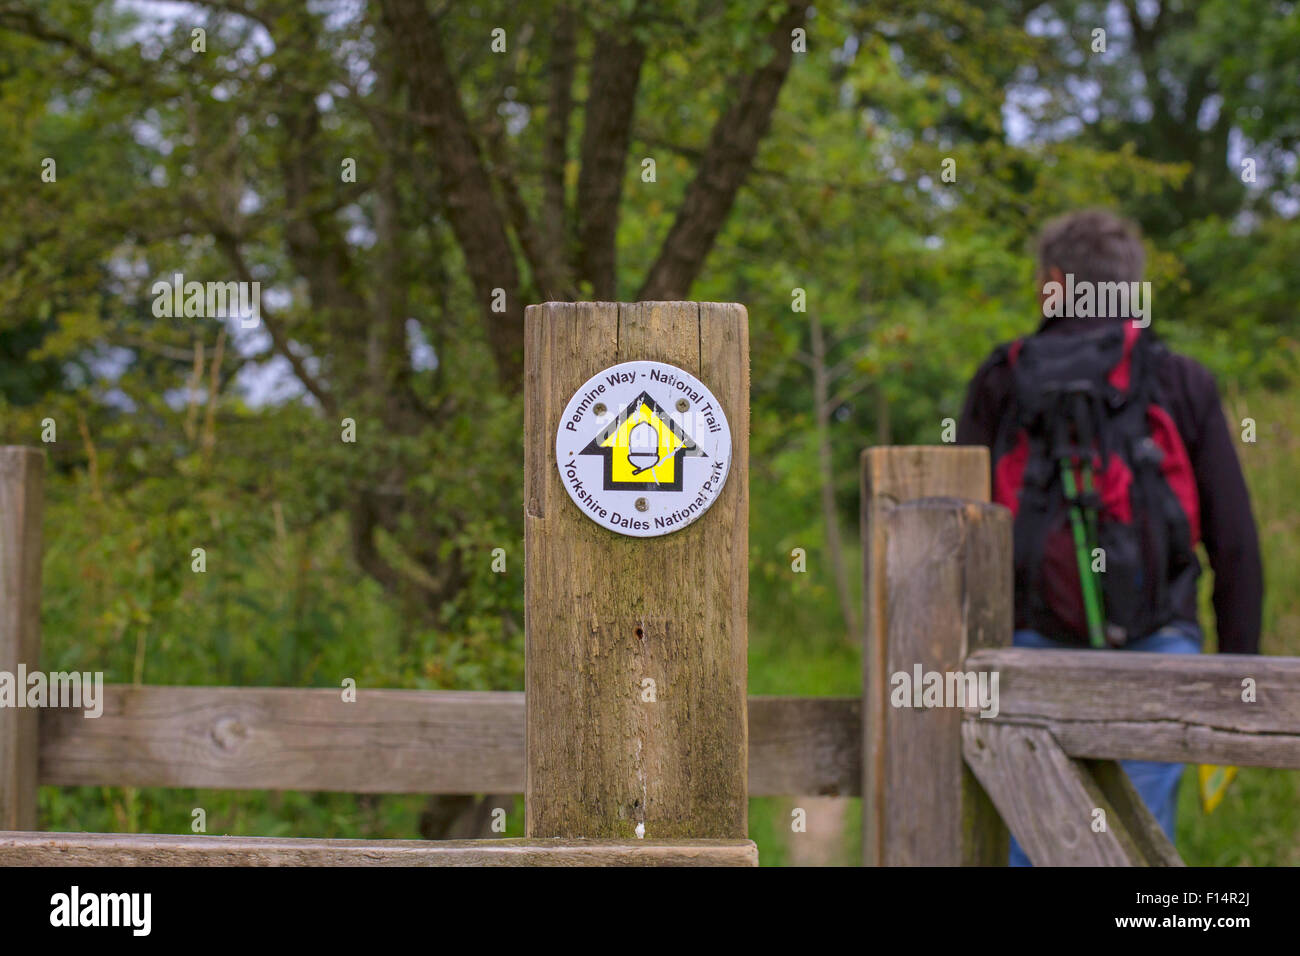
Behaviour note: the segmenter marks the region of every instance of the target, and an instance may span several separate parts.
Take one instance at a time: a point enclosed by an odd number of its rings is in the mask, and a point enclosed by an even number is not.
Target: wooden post
[[[32,448],[0,446],[0,672],[7,672],[16,682],[20,664],[32,672],[40,667],[40,601],[42,556],[43,452]],[[37,825],[39,711],[33,708],[0,706],[0,830],[34,830]],[[26,686],[16,686],[15,693],[25,694]]]
[[[526,573],[526,816],[528,837],[682,839],[747,837],[747,736],[748,344],[746,311],[736,304],[654,303],[546,303],[526,312],[525,537]],[[599,526],[578,510],[561,483],[555,460],[555,434],[564,405],[589,377],[616,363],[636,360],[670,362],[697,376],[718,398],[729,421],[734,450],[730,473],[719,499],[699,520],[666,537],[625,537]],[[656,701],[643,702],[642,680],[654,680]]]
[[[980,646],[1003,646],[1010,642],[1012,601],[1010,515],[987,504],[990,483],[986,448],[941,446],[868,449],[863,455],[862,526],[864,557],[863,787],[865,865],[962,863],[1005,864],[1007,835],[991,804],[962,763],[959,708],[918,709],[890,707],[891,675],[903,670],[911,680],[919,663],[924,671],[961,672],[966,654]],[[916,499],[940,497],[966,500],[916,503]]]

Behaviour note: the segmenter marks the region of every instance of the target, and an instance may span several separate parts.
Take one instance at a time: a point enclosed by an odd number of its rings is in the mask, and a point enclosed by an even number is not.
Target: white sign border
[[[701,518],[720,497],[730,475],[734,446],[725,409],[710,389],[689,371],[668,363],[636,359],[611,366],[593,375],[573,393],[556,425],[555,457],[560,479],[571,501],[587,519],[613,532],[630,537],[647,538],[665,536],[681,530]],[[651,395],[678,427],[682,427],[710,461],[722,461],[721,475],[715,479],[705,477],[672,496],[690,506],[706,482],[717,480],[710,497],[694,512],[663,528],[655,528],[655,520],[679,512],[675,507],[655,510],[652,501],[663,492],[648,496],[634,490],[604,490],[603,477],[593,485],[590,471],[600,467],[593,456],[580,456],[578,445],[585,445],[598,433],[598,429],[615,421],[625,406],[650,386],[651,369],[664,376],[672,395],[672,402],[663,406],[662,397]],[[717,431],[711,430],[702,414],[707,409],[716,410]],[[684,424],[676,403],[681,396],[691,403]],[[610,377],[631,372],[636,378],[611,385]],[[638,497],[647,497],[648,509],[641,513],[634,508]],[[603,520],[592,506],[592,502],[611,516]],[[614,523],[615,514],[633,526]],[[683,469],[683,482],[689,481],[688,474],[696,469]],[[604,414],[596,416],[593,409],[604,404]],[[581,492],[573,486],[575,480],[581,483]],[[577,472],[576,479],[569,475],[570,469]],[[575,464],[584,457],[590,460]]]

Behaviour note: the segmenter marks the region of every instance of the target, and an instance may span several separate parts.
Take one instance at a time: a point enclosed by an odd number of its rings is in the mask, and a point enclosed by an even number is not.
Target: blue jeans
[[[1141,798],[1172,842],[1174,838],[1178,788],[1184,764],[1151,761],[1125,760],[1120,762]],[[1202,635],[1197,623],[1177,621],[1128,645],[1126,650],[1141,652],[1200,654]],[[1071,649],[1071,645],[1063,644],[1032,630],[1016,630],[1013,636],[1013,645],[1017,647]],[[1033,866],[1012,835],[1009,860],[1009,866]]]

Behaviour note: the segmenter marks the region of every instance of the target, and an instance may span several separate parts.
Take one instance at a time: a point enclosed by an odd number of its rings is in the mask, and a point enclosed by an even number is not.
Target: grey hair
[[[1046,276],[1050,267],[1056,267],[1064,274],[1073,274],[1076,281],[1103,282],[1129,282],[1141,280],[1145,264],[1145,254],[1137,226],[1129,220],[1104,210],[1092,209],[1065,214],[1051,220],[1042,229],[1036,242],[1040,274]]]

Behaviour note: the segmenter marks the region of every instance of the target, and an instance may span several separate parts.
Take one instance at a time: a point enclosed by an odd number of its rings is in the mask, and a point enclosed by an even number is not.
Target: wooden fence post
[[[961,672],[966,654],[978,647],[1000,647],[1011,642],[1012,598],[1010,514],[989,504],[988,450],[979,447],[875,447],[864,452],[861,501],[864,556],[863,795],[865,865],[997,864],[1006,862],[1007,836],[998,814],[962,761],[961,708],[891,707],[890,697],[902,684],[890,683],[893,674],[906,673],[908,703],[916,670],[943,674]]]
[[[526,310],[525,526],[526,596],[526,834],[534,838],[744,839],[747,835],[747,736],[748,344],[746,311],[734,303],[546,303]],[[605,529],[580,512],[561,483],[555,460],[556,431],[564,406],[589,377],[616,363],[639,360],[671,363],[698,377],[718,398],[731,426],[733,458],[727,482],[713,506],[694,523],[663,537],[633,538]],[[645,679],[653,679],[655,701],[644,700]]]
[[[36,448],[0,446],[0,670],[17,682],[20,666],[32,672],[40,667],[40,604],[42,549],[43,481],[44,453]],[[37,822],[39,710],[26,707],[0,706],[0,830],[35,830]],[[26,687],[20,684],[13,689],[16,694],[26,694]]]

